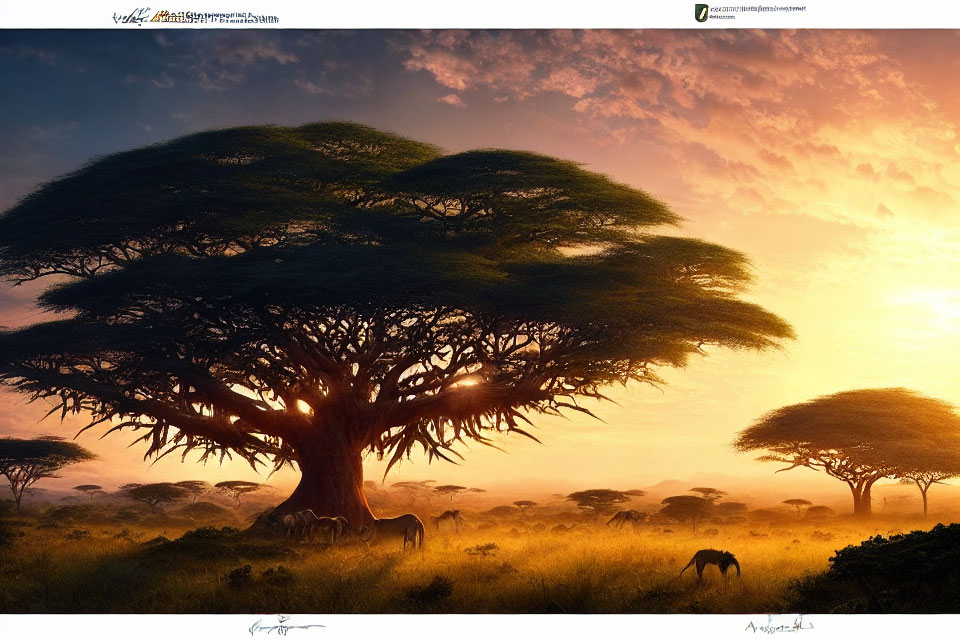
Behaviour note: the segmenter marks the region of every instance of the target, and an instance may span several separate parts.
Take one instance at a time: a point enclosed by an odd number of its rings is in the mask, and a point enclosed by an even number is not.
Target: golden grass
[[[589,523],[569,532],[513,533],[508,525],[456,534],[428,532],[423,550],[401,553],[399,540],[370,545],[359,542],[338,545],[265,543],[264,552],[236,552],[231,542],[199,555],[174,553],[154,554],[142,542],[160,534],[173,539],[183,530],[130,528],[132,540],[116,537],[120,527],[78,525],[91,531],[89,537],[69,540],[70,529],[22,528],[27,534],[0,555],[0,612],[215,613],[267,612],[374,613],[747,613],[783,611],[788,606],[789,583],[805,574],[825,570],[834,550],[874,535],[931,527],[932,523],[840,520],[831,524],[810,525],[797,522],[764,527],[755,525],[717,526],[721,532],[712,538],[675,525],[671,534],[647,526],[638,534]],[[680,579],[677,574],[698,549],[711,547],[734,552],[741,563],[744,575],[723,580],[715,566],[706,568],[703,584],[697,584],[693,566]],[[499,548],[485,556],[467,554],[464,549],[490,543]],[[246,565],[251,566],[250,577],[237,576],[231,586],[229,573]],[[828,540],[815,538],[818,529],[834,535]]]

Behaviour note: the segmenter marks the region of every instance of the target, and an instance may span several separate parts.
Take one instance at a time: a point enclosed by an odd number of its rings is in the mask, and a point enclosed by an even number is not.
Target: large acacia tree
[[[956,475],[960,468],[960,417],[948,403],[901,388],[845,391],[774,410],[740,433],[733,446],[740,451],[766,450],[770,453],[757,459],[789,464],[782,471],[803,467],[821,471],[846,483],[852,492],[855,515],[871,514],[871,492],[874,484],[884,478],[917,477],[926,504],[926,491],[935,479]]]
[[[53,399],[62,413],[89,413],[92,426],[141,432],[149,456],[196,449],[206,456],[238,455],[251,463],[294,464],[303,472],[300,484],[277,513],[306,508],[364,523],[372,517],[363,492],[362,459],[368,451],[394,464],[416,448],[448,460],[457,441],[487,441],[489,432],[520,432],[533,414],[585,410],[577,400],[602,397],[601,388],[614,382],[658,382],[657,368],[680,366],[710,345],[763,350],[792,335],[786,322],[737,296],[750,279],[748,262],[740,253],[698,240],[651,233],[650,229],[679,222],[667,206],[645,193],[563,160],[517,151],[481,150],[444,156],[438,148],[352,123],[318,123],[294,128],[263,126],[204,132],[97,160],[33,192],[0,218],[0,273],[12,282],[50,279],[37,303],[63,317],[0,335],[1,380],[31,397]]]

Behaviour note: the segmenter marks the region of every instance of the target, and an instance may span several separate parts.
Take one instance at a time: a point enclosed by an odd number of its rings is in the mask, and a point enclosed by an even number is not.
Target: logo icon
[[[708,17],[708,12],[709,8],[707,4],[695,4],[695,18],[697,22],[705,22]]]

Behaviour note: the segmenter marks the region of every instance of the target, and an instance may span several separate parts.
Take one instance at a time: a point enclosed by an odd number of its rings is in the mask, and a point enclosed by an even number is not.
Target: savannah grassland
[[[638,533],[616,530],[574,512],[494,518],[466,511],[466,530],[436,532],[428,521],[424,550],[401,552],[399,542],[364,543],[355,538],[336,545],[248,537],[214,520],[203,528],[182,519],[145,515],[138,524],[117,524],[104,506],[59,506],[56,525],[38,509],[7,519],[14,540],[0,547],[0,613],[252,613],[256,612],[315,613],[744,613],[796,611],[793,581],[827,570],[833,551],[874,536],[930,528],[936,521],[876,516],[868,521],[840,518],[827,522],[808,523],[786,514],[778,522],[701,523],[696,534],[689,525],[645,524]],[[697,549],[712,547],[735,552],[743,568],[739,580],[733,569],[725,582],[714,565],[708,567],[699,586],[693,566],[679,580],[678,573]],[[551,531],[562,520],[573,530]]]

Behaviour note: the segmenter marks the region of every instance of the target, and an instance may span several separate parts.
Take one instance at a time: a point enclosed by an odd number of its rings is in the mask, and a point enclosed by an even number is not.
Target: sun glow
[[[306,415],[314,415],[314,410],[309,404],[302,400],[298,399],[296,402],[296,406],[298,410],[302,413]]]
[[[919,307],[924,313],[928,325],[940,331],[955,333],[960,333],[960,289],[928,289],[924,290],[913,290],[891,298],[890,303],[898,306]]]

